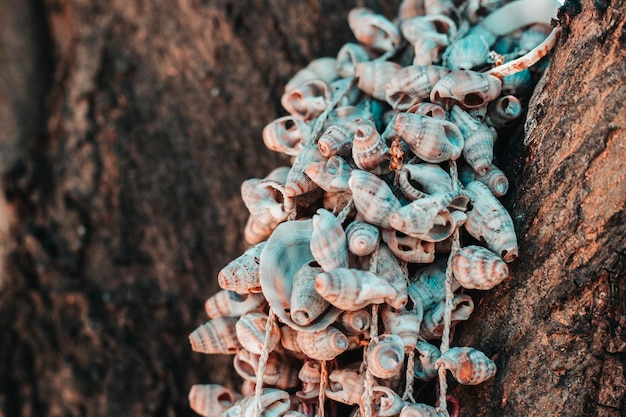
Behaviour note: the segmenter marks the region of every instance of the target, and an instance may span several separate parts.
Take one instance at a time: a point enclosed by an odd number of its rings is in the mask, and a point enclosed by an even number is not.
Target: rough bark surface
[[[237,384],[228,357],[212,358],[191,352],[186,335],[204,320],[203,302],[216,288],[216,272],[244,249],[242,233],[247,215],[238,192],[243,179],[260,176],[288,161],[265,149],[260,134],[264,125],[282,114],[279,98],[284,84],[295,71],[316,57],[334,54],[350,36],[345,16],[350,8],[361,4],[392,17],[399,2],[274,1],[0,0],[0,168],[3,190],[0,203],[0,416],[155,416],[194,415],[187,406],[186,394],[193,383]],[[626,238],[625,117],[626,32],[623,1],[568,2],[564,36],[531,103],[525,137],[514,140],[503,150],[514,162],[507,168],[516,183],[508,199],[520,238],[521,260],[513,268],[514,278],[483,296],[473,319],[458,329],[455,344],[476,346],[495,358],[500,372],[484,386],[451,388],[461,404],[462,415],[499,416],[593,415],[626,416],[626,317]]]

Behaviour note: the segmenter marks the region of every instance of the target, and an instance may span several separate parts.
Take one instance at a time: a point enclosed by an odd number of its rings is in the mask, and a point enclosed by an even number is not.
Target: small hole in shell
[[[481,105],[485,102],[483,98],[480,94],[476,93],[470,93],[465,96],[463,100],[463,104],[467,106],[476,107]]]

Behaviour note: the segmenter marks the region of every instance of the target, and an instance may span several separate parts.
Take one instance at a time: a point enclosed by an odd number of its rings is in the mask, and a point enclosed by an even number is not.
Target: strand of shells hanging
[[[494,145],[523,114],[523,104],[532,92],[534,66],[555,44],[560,30],[549,25],[558,5],[551,0],[486,1],[469,0],[457,6],[450,0],[404,0],[395,21],[364,8],[352,9],[347,18],[357,42],[345,44],[335,58],[317,58],[288,81],[281,102],[289,114],[268,124],[262,132],[266,147],[292,157],[292,166],[277,168],[264,178],[245,180],[240,191],[250,214],[244,235],[251,248],[222,269],[217,279],[222,290],[206,301],[208,320],[189,335],[193,351],[209,354],[232,354],[234,368],[244,381],[240,394],[215,384],[193,385],[189,394],[191,408],[206,417],[350,415],[416,417],[457,415],[458,403],[446,404],[447,374],[460,384],[476,385],[494,376],[497,367],[487,355],[471,347],[451,347],[451,330],[472,313],[475,304],[465,289],[489,290],[509,277],[508,264],[519,255],[512,219],[498,199],[508,191],[508,179],[494,162]],[[440,396],[435,404],[417,403],[413,395],[422,385],[438,377]]]

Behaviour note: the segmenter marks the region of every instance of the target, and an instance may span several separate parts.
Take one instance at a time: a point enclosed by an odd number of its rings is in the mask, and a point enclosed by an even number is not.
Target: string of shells
[[[519,254],[512,218],[497,198],[506,194],[509,183],[494,157],[494,146],[519,119],[542,65],[531,67],[554,46],[559,30],[548,25],[558,5],[551,0],[486,1],[468,0],[457,6],[449,0],[404,0],[394,21],[365,8],[352,9],[347,18],[356,40],[343,46],[335,57],[316,59],[287,82],[281,102],[289,114],[266,125],[261,137],[268,148],[292,157],[292,166],[278,167],[265,177],[246,180],[241,188],[243,202],[251,213],[243,234],[250,248],[219,271],[218,282],[222,290],[205,301],[208,320],[188,336],[194,352],[233,355],[233,367],[244,381],[240,393],[215,384],[195,384],[188,395],[192,409],[206,417],[350,415],[415,417],[456,415],[456,404],[425,404],[416,402],[413,393],[430,380],[451,378],[463,385],[479,384],[495,375],[497,365],[484,353],[471,347],[451,346],[451,328],[470,317],[474,307],[471,290],[489,290],[509,278],[509,265]]]

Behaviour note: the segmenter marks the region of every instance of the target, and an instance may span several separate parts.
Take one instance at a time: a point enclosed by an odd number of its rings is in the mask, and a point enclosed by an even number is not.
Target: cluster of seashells
[[[343,45],[336,58],[319,58],[297,73],[286,86],[281,105],[290,113],[266,125],[262,136],[267,147],[292,157],[292,166],[276,168],[266,178],[245,180],[240,190],[250,214],[244,237],[252,247],[221,270],[217,279],[222,290],[207,300],[205,307],[210,320],[189,335],[193,351],[209,354],[234,354],[234,369],[245,380],[240,394],[215,384],[193,385],[189,395],[191,407],[202,416],[311,416],[323,413],[407,417],[449,415],[445,404],[416,404],[413,389],[438,376],[445,392],[446,370],[461,384],[476,385],[495,375],[496,365],[485,354],[471,347],[450,347],[450,328],[471,315],[475,304],[465,289],[489,290],[510,276],[507,264],[519,255],[512,219],[497,198],[507,193],[508,179],[494,163],[494,145],[499,135],[522,115],[524,99],[533,91],[533,77],[529,68],[554,45],[557,34],[547,23],[558,5],[548,0],[519,0],[515,2],[469,0],[458,6],[448,0],[404,0],[394,22],[363,7],[351,10],[347,20],[358,42]]]

